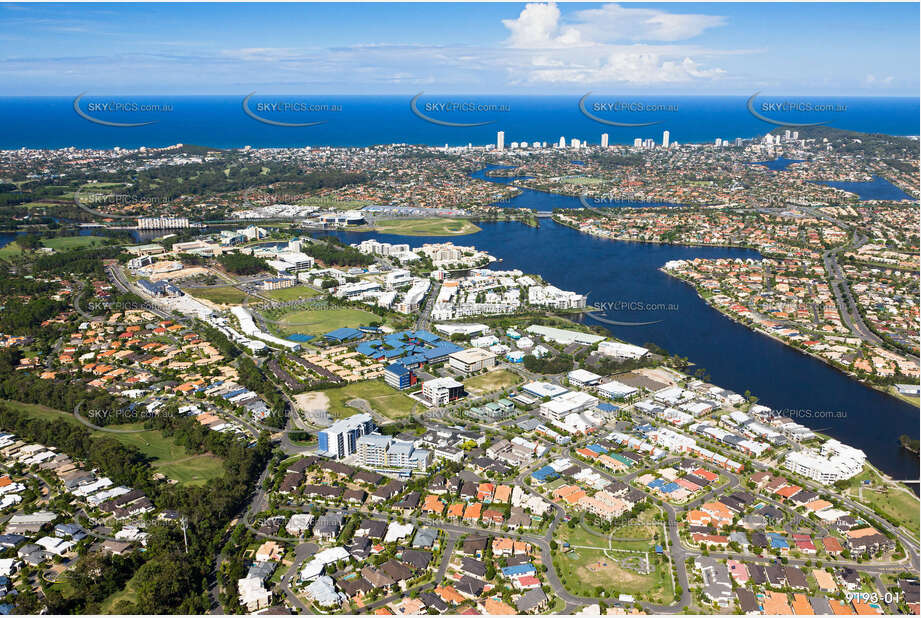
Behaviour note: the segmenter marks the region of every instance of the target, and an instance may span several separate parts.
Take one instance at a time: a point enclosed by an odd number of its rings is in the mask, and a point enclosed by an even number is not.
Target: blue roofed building
[[[385,383],[399,390],[403,390],[409,388],[417,383],[417,379],[415,373],[410,369],[399,363],[395,363],[386,367],[383,373]]]
[[[343,327],[326,333],[323,337],[329,339],[340,342],[361,338],[363,334],[359,329]]]
[[[548,465],[532,472],[531,477],[541,483],[554,480],[560,476],[552,467]]]
[[[774,532],[769,532],[765,534],[770,544],[771,549],[777,549],[783,551],[789,551],[789,543],[783,536],[778,533]]]
[[[532,563],[526,563],[522,564],[510,566],[502,568],[502,572],[505,577],[519,577],[525,575],[536,574],[536,570]]]

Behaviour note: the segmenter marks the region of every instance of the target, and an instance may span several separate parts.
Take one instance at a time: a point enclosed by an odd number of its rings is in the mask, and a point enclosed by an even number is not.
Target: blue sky
[[[586,92],[680,94],[790,94],[919,96],[919,3],[709,3],[245,4],[12,4],[0,5],[0,95],[151,94],[238,94],[252,92],[286,94],[372,94],[453,93],[580,94]]]

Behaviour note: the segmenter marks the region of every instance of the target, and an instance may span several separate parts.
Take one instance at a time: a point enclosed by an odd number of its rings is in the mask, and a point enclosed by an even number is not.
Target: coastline
[[[899,396],[891,390],[892,385],[880,385],[860,380],[855,374],[831,362],[827,359],[808,350],[791,345],[788,341],[753,325],[746,323],[712,303],[709,299],[700,294],[698,287],[679,276],[659,267],[660,271],[691,286],[695,291],[700,299],[716,311],[737,323],[746,327],[755,332],[768,337],[784,345],[789,348],[816,359],[846,375],[851,379],[862,385],[872,388],[898,400],[917,406],[919,405],[919,401],[909,401]],[[644,244],[696,247],[720,247],[750,249],[758,252],[763,257],[768,257],[753,247],[742,244],[723,243],[719,244],[686,242],[676,243],[663,241],[626,239],[586,231],[576,226],[553,217],[554,222],[591,236],[621,242],[630,242]]]
[[[890,385],[883,386],[863,381],[859,379],[851,372],[808,350],[794,346],[784,339],[751,324],[745,323],[734,315],[723,310],[701,294],[699,288],[681,277],[660,267],[660,271],[692,287],[700,299],[710,307],[731,320],[757,333],[765,336],[786,346],[791,349],[818,360],[849,377],[860,384],[874,389],[901,401],[905,401],[890,390]]]

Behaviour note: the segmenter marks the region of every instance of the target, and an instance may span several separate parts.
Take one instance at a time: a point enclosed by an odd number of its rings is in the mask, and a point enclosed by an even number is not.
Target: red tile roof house
[[[810,536],[803,534],[793,534],[792,537],[796,546],[797,550],[807,554],[816,554],[816,548]]]
[[[841,543],[837,538],[831,536],[822,538],[822,543],[826,552],[831,555],[837,555],[843,552],[843,547]]]
[[[695,533],[692,536],[692,542],[702,545],[716,545],[724,547],[728,546],[729,540],[727,536]]]

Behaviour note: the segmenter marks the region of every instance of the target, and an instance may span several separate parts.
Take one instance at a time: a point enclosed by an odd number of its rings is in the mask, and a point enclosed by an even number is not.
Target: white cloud
[[[606,4],[599,8],[577,12],[574,17],[578,23],[573,26],[583,36],[599,42],[622,40],[643,41],[678,41],[695,37],[708,29],[725,25],[726,19],[722,16],[670,13],[655,9],[626,8],[616,4]]]
[[[865,84],[869,86],[870,85],[879,85],[888,86],[892,85],[894,78],[893,76],[888,76],[879,78],[872,74],[868,74],[865,79]]]
[[[543,55],[535,56],[530,69],[522,81],[533,83],[547,83],[556,84],[573,83],[586,84],[623,83],[636,85],[651,84],[683,83],[703,79],[715,79],[725,75],[725,70],[717,68],[704,68],[688,56],[670,59],[653,50],[624,50],[610,50],[605,55],[585,61],[566,61],[559,58]]]
[[[569,21],[565,20],[556,4],[552,2],[527,4],[516,19],[503,20],[503,25],[510,31],[506,46],[520,55],[510,54],[508,70],[516,83],[593,84],[605,83],[662,84],[717,79],[727,73],[721,68],[703,66],[700,56],[713,55],[705,50],[689,46],[647,43],[623,44],[624,41],[674,42],[694,37],[711,28],[723,25],[726,19],[720,16],[669,13],[655,9],[626,8],[614,3],[574,13]],[[522,63],[521,54],[529,54]]]
[[[579,31],[571,27],[562,29],[559,27],[560,12],[555,3],[527,4],[516,20],[502,20],[504,26],[510,30],[508,45],[517,48],[541,48],[579,45],[581,37]]]

